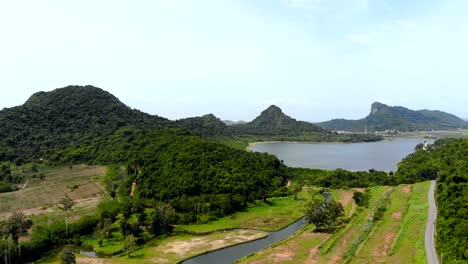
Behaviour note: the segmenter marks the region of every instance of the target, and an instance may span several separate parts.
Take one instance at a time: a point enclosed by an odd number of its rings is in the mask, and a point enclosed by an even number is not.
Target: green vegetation
[[[468,211],[466,210],[468,202],[468,139],[442,139],[436,141],[427,151],[419,150],[405,158],[399,165],[398,174],[415,179],[437,177],[436,200],[438,206],[437,231],[437,251],[440,256],[443,256],[443,263],[463,263],[468,261],[468,251],[466,247],[468,244],[468,237],[466,236],[468,228]]]
[[[388,190],[379,201],[377,205],[372,212],[370,216],[365,223],[359,236],[353,242],[344,254],[343,258],[345,263],[349,262],[349,261],[355,254],[359,247],[368,237],[371,232],[378,221],[382,220],[383,215],[386,210],[388,205],[390,201],[390,196],[393,191],[393,189]]]
[[[376,102],[372,104],[370,114],[366,117],[362,119],[356,120],[336,119],[318,124],[325,129],[351,131],[364,131],[366,127],[368,131],[376,131],[395,130],[403,131],[434,130],[455,130],[459,128],[468,128],[468,123],[462,119],[451,114],[439,111],[422,110],[416,111],[399,106],[391,107],[381,103]]]
[[[305,209],[305,213],[309,224],[314,224],[319,230],[324,229],[329,229],[338,225],[341,224],[344,216],[344,209],[342,204],[332,199],[328,202],[324,202],[324,201],[320,199],[312,198],[307,204]]]
[[[280,229],[303,216],[304,214],[302,209],[305,203],[304,197],[306,196],[305,193],[301,193],[298,200],[294,199],[290,196],[286,197],[267,198],[267,203],[257,201],[255,205],[242,212],[237,212],[231,215],[212,221],[202,224],[178,225],[175,231],[184,231],[192,233],[206,233],[220,230],[240,228],[251,228],[263,230],[276,230]]]
[[[429,186],[429,182],[424,182],[422,183],[418,183],[413,185],[411,194],[398,232],[393,242],[389,253],[393,259],[404,259],[411,263],[419,263],[423,264],[426,263],[425,249],[424,246],[425,228],[428,210],[427,199],[427,195]]]

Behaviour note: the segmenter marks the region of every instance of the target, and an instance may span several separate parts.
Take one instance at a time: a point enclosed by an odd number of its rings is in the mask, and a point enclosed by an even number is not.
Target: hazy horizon
[[[443,111],[468,119],[466,104],[468,97],[468,51],[468,19],[464,11],[468,9],[468,2],[461,0],[396,1],[374,0],[302,0],[218,1],[212,0],[190,1],[95,1],[65,2],[56,0],[42,1],[25,1],[0,3],[0,25],[3,40],[0,44],[1,97],[0,109],[23,104],[32,93],[73,85],[95,85],[113,94],[130,107],[171,119],[176,119],[212,113],[223,120],[250,121],[271,104],[281,107],[286,114],[299,120],[318,122],[336,118],[359,119],[368,115],[372,103],[376,101],[392,106],[401,106],[415,110],[426,109]]]

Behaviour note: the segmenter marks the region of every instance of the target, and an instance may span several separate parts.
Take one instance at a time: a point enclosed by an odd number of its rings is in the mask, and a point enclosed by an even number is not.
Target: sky
[[[274,104],[282,108],[285,113],[297,119],[315,122],[337,118],[358,119],[367,115],[373,102],[404,106],[413,109],[439,109],[468,119],[468,0],[191,0],[104,0],[96,1],[30,0],[0,1],[0,109],[23,104],[33,92],[52,90],[69,85],[93,85],[110,92],[132,108],[173,119],[212,113],[222,119],[250,121],[269,105]]]

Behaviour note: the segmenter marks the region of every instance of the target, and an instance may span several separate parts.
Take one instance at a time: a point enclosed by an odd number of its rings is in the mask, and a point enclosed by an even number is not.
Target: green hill
[[[309,122],[299,121],[283,113],[279,107],[273,105],[262,111],[260,115],[250,122],[243,124],[235,125],[231,126],[235,134],[265,135],[298,135],[302,133],[331,133]]]
[[[335,119],[325,122],[317,124],[323,128],[332,130],[353,131],[363,131],[367,128],[367,131],[378,131],[393,130],[406,131],[429,130],[454,130],[460,128],[468,128],[468,123],[454,115],[440,111],[422,110],[415,111],[399,106],[392,107],[378,102],[372,104],[370,114],[365,118],[357,120]]]
[[[233,149],[192,134],[186,129],[176,127],[183,126],[210,133],[216,129],[225,129],[226,125],[212,115],[175,122],[160,117],[147,114],[129,108],[108,92],[92,86],[70,86],[49,92],[40,92],[32,95],[26,103],[20,106],[0,111],[0,118],[2,125],[0,129],[0,162],[13,162],[20,164],[27,162],[45,163],[49,165],[70,164],[117,164],[128,165],[130,178],[125,181],[125,186],[118,190],[124,197],[129,195],[129,184],[136,180],[139,186],[137,190],[138,196],[145,199],[170,202],[178,209],[178,200],[183,194],[187,201],[204,201],[212,205],[212,215],[217,217],[244,208],[248,202],[268,197],[285,185],[284,167],[276,157],[265,154],[254,153]],[[184,216],[188,222],[193,221],[191,214]],[[3,170],[7,174],[8,166],[2,166]]]
[[[39,92],[32,95],[23,105],[0,110],[0,161],[8,160],[20,162],[43,157],[45,149],[58,144],[66,144],[74,141],[76,134],[90,133],[99,135],[114,131],[122,127],[149,128],[167,126],[172,122],[159,116],[153,116],[131,108],[122,103],[113,95],[101,89],[91,86],[70,86],[47,92]]]
[[[226,135],[231,134],[226,124],[218,118],[212,114],[208,114],[200,117],[193,117],[181,119],[175,121],[175,125],[180,127],[185,128],[194,134],[207,137],[213,136]]]

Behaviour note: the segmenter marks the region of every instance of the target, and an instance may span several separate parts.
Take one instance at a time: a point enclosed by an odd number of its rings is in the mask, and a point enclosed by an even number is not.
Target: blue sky
[[[270,104],[277,104],[288,114],[298,119],[310,121],[320,121],[338,117],[354,119],[367,116],[372,102],[378,101],[391,105],[400,105],[415,109],[438,109],[468,118],[468,15],[468,1],[464,0],[262,0],[225,1],[221,0],[156,0],[138,1],[104,0],[61,1],[0,1],[0,88],[2,92],[0,108],[22,104],[34,92],[51,90],[72,84],[91,84],[105,89],[133,108],[174,119],[212,113],[224,119],[239,120],[250,120]]]

